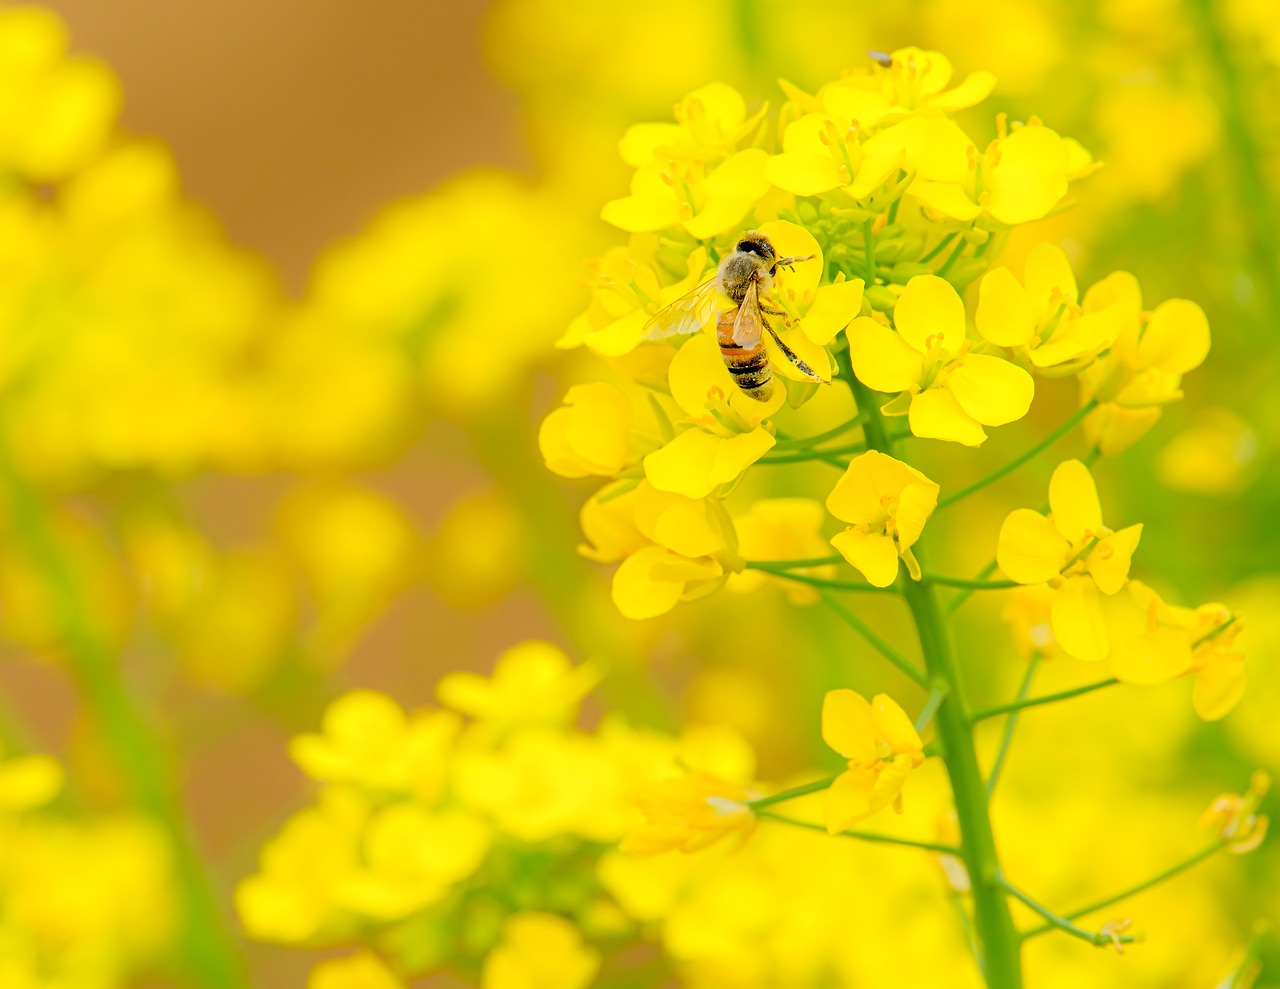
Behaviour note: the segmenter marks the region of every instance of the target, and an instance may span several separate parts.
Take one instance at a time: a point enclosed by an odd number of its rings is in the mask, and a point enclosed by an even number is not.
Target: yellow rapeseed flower
[[[481,977],[481,989],[585,989],[594,979],[601,965],[600,953],[586,945],[578,928],[562,917],[550,913],[528,912],[514,915],[504,922],[501,942],[486,956]]]
[[[1050,609],[1052,632],[1065,651],[1078,659],[1097,661],[1106,658],[1109,644],[1098,594],[1114,595],[1126,585],[1131,558],[1142,533],[1141,523],[1115,532],[1103,525],[1096,488],[1086,465],[1073,459],[1057,466],[1049,485],[1050,516],[1028,509],[1017,509],[1003,521],[996,554],[1001,571],[1020,584],[1048,584],[1055,593]]]
[[[907,414],[912,434],[977,446],[987,438],[983,426],[1001,425],[1021,418],[1028,410],[1034,391],[1033,379],[1025,370],[997,357],[972,352],[967,338],[964,303],[951,285],[937,276],[922,275],[911,278],[897,302],[893,316],[897,333],[871,317],[860,317],[849,325],[850,356],[855,374],[863,384],[877,391],[901,394],[882,410],[888,414]]]
[[[313,969],[308,979],[307,989],[403,989],[404,984],[374,953],[362,951],[353,955],[323,961]]]
[[[635,799],[646,821],[630,831],[619,846],[621,851],[639,854],[655,854],[675,849],[687,852],[697,851],[734,834],[745,836],[756,822],[746,802],[757,795],[742,785],[729,782],[707,773],[691,773],[678,778],[659,781],[642,790]]]
[[[831,544],[874,585],[887,588],[896,579],[900,556],[913,579],[920,579],[920,569],[911,550],[937,503],[939,486],[910,466],[873,449],[854,458],[828,497],[827,508],[834,516],[851,524],[846,530],[832,538]]]
[[[885,694],[876,695],[870,703],[856,691],[839,689],[827,692],[822,713],[822,733],[825,742],[848,761],[848,770],[837,778],[826,794],[825,815],[828,832],[836,834],[892,804],[900,812],[902,788],[908,775],[924,762],[923,743],[908,717],[898,704]]]
[[[591,664],[573,665],[563,651],[544,641],[526,641],[505,651],[497,660],[491,677],[467,672],[456,672],[445,675],[437,684],[437,696],[445,706],[483,723],[505,728],[539,724],[564,725],[575,720],[582,699],[600,680],[600,671]]]

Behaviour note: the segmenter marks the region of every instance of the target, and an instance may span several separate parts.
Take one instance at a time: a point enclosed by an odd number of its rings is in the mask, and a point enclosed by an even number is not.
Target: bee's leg
[[[824,380],[818,375],[797,355],[785,344],[771,326],[766,323],[765,328],[789,362],[805,375],[814,381],[823,382]]]
[[[762,312],[775,317],[780,317],[786,327],[790,328],[794,325],[796,321],[786,313],[780,310],[772,309],[767,307],[762,304],[760,308]]]

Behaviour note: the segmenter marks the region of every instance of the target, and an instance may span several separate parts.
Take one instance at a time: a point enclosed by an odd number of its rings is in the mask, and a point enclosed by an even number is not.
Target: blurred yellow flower
[[[54,758],[40,754],[5,757],[0,745],[0,814],[28,811],[43,806],[56,797],[62,788],[64,777],[61,765]]]
[[[503,728],[537,725],[567,725],[575,719],[582,699],[600,680],[600,671],[591,664],[573,665],[563,651],[546,642],[527,641],[507,650],[498,657],[491,677],[465,672],[448,673],[437,684],[437,695],[443,705],[483,723]]]
[[[421,712],[408,717],[394,700],[377,692],[362,690],[347,693],[333,702],[324,713],[322,732],[297,735],[288,746],[291,757],[311,778],[332,783],[353,782],[374,790],[416,794],[430,803],[438,793],[445,773],[444,760],[451,748],[460,725],[457,716],[447,712]]]
[[[900,813],[903,787],[908,775],[924,762],[923,743],[901,707],[885,694],[876,695],[870,703],[856,691],[840,689],[826,693],[822,715],[822,733],[824,741],[848,761],[848,770],[836,779],[827,792],[824,807],[827,829],[832,834],[838,833],[892,804]]]
[[[1020,358],[1039,371],[1060,374],[1074,373],[1111,345],[1124,326],[1124,308],[1118,304],[1086,314],[1078,307],[1076,282],[1065,254],[1059,247],[1041,241],[1028,255],[1021,284],[1006,267],[992,269],[981,281],[975,321],[978,331],[991,343],[1012,349]]]
[[[1175,489],[1203,495],[1229,495],[1241,490],[1251,479],[1260,456],[1260,438],[1258,432],[1232,410],[1220,408],[1201,409],[1191,424],[1175,435],[1159,452],[1156,462],[1157,473],[1164,483]]]
[[[850,356],[855,374],[863,384],[877,391],[902,393],[882,409],[887,414],[907,414],[914,435],[978,446],[987,438],[983,427],[1013,422],[1027,413],[1034,391],[1033,379],[1025,370],[994,356],[972,353],[967,339],[964,303],[951,285],[937,276],[922,275],[911,278],[894,307],[895,332],[869,316],[857,318],[849,327]]]
[[[752,502],[746,513],[734,517],[734,526],[738,534],[738,552],[746,560],[773,561],[812,559],[826,555],[829,544],[820,533],[826,517],[822,504],[811,498],[762,498]],[[779,585],[794,604],[810,604],[819,598],[813,587],[792,581],[778,580],[759,570],[746,569],[730,576],[726,585],[729,590],[744,593],[752,591],[772,581]],[[835,577],[834,566],[824,566],[794,569],[793,573],[818,577]]]
[[[566,395],[564,404],[546,417],[539,431],[539,447],[549,470],[566,477],[582,477],[592,475],[611,477],[623,470],[631,460],[631,438],[632,412],[630,400],[618,387],[607,383],[599,382],[573,386]]]
[[[854,458],[827,498],[827,510],[851,526],[831,539],[831,544],[875,586],[886,587],[893,583],[898,573],[898,558],[902,558],[912,579],[920,579],[920,569],[911,550],[937,503],[939,486],[912,467],[873,449]]]
[[[1055,590],[1050,610],[1052,632],[1065,651],[1078,659],[1097,661],[1107,657],[1108,641],[1098,594],[1114,595],[1126,585],[1131,558],[1142,533],[1141,523],[1115,532],[1104,526],[1095,485],[1087,467],[1078,460],[1061,462],[1051,478],[1049,489],[1050,516],[1026,508],[1013,511],[1001,526],[996,555],[999,567],[1007,576],[1021,584],[1047,584]]]
[[[308,980],[307,989],[403,989],[404,983],[375,955],[366,950],[353,955],[323,961],[313,969]]]
[[[585,989],[594,979],[601,965],[600,953],[584,944],[581,932],[569,921],[553,914],[529,912],[513,915],[503,925],[502,940],[485,959],[481,977],[481,989]]]
[[[676,849],[687,852],[700,850],[735,833],[745,836],[755,824],[755,819],[746,802],[754,796],[747,788],[706,773],[691,773],[683,776],[654,783],[637,794],[636,801],[646,821],[630,831],[619,846],[621,851],[638,854],[655,854]]]
[[[1205,811],[1200,820],[1200,827],[1214,831],[1232,853],[1239,854],[1251,851],[1259,846],[1265,838],[1269,823],[1268,817],[1257,812],[1271,785],[1271,776],[1264,771],[1256,770],[1251,776],[1249,789],[1243,794],[1223,794],[1216,798]]]
[[[1106,456],[1115,456],[1137,440],[1159,419],[1161,407],[1181,398],[1181,376],[1203,363],[1210,346],[1209,326],[1203,310],[1193,302],[1182,299],[1167,300],[1149,314],[1142,311],[1141,291],[1135,278],[1126,272],[1117,272],[1091,287],[1084,297],[1083,310],[1087,315],[1116,307],[1124,314],[1125,325],[1105,357],[1101,358],[1080,373],[1081,403],[1095,398],[1100,404],[1085,420],[1086,436]]]

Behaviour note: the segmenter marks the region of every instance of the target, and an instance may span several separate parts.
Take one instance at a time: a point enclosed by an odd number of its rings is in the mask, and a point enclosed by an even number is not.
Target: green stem
[[[962,606],[974,592],[975,588],[969,587],[956,594],[948,603],[946,610],[948,617]],[[976,574],[974,580],[980,580],[986,578],[997,569],[998,563],[994,558]]]
[[[1157,875],[1117,893],[1066,914],[1065,919],[1072,921],[1089,914],[1097,912],[1158,885],[1188,870],[1216,854],[1225,846],[1219,842],[1205,848],[1188,858],[1164,870]],[[1023,936],[1024,940],[1031,939],[1054,929],[1055,925],[1050,923],[1026,932]]]
[[[915,623],[929,681],[945,686],[948,692],[938,707],[933,723],[944,751],[961,837],[960,855],[970,878],[977,934],[982,951],[984,976],[991,989],[1020,989],[1022,984],[1020,942],[1011,917],[1008,900],[1000,884],[1000,867],[989,815],[985,788],[977,757],[971,724],[966,714],[963,689],[936,596],[935,586],[909,580],[902,582],[902,592]],[[869,412],[866,434],[869,446],[888,453],[881,420],[863,385],[855,379],[851,381],[859,408]]]
[[[774,450],[805,449],[818,446],[822,443],[839,437],[852,430],[861,426],[863,421],[862,416],[855,416],[849,420],[820,434],[808,437],[790,438],[782,440],[775,444]]]
[[[939,854],[958,855],[961,850],[954,846],[938,843],[905,839],[863,831],[842,831],[833,836],[842,837],[867,842],[887,844],[929,851]],[[782,816],[768,811],[757,813],[756,817],[804,829],[821,832],[825,834],[829,833],[827,828],[823,825]]]
[[[1008,589],[1019,585],[1018,581],[1008,580],[989,580],[954,577],[930,574],[924,574],[922,578],[923,582],[940,586],[963,588],[971,590],[985,590]]]
[[[920,263],[927,263],[931,261],[947,247],[958,236],[958,232],[953,231],[941,239],[937,245],[920,258]]]
[[[924,730],[933,718],[939,706],[949,691],[945,685],[939,685],[932,688],[920,713],[915,721],[913,726],[918,733]]]
[[[782,579],[805,584],[823,589],[885,594],[895,593],[892,587],[880,587],[861,581],[813,577],[780,569],[762,566],[758,560],[752,568]]]
[[[831,565],[840,565],[846,562],[843,556],[836,555],[826,557],[786,560],[748,560],[743,564],[749,569],[757,569],[771,572],[777,570],[803,569]]]
[[[1089,414],[1097,405],[1097,399],[1091,399],[1063,423],[1060,427],[1019,456],[985,477],[963,489],[939,500],[936,508],[939,510],[957,502],[1005,477],[1055,443],[1069,432]]]
[[[989,801],[996,787],[1015,732],[1020,713],[1016,710],[1011,712],[1005,724],[1000,744],[986,783],[986,790]],[[1024,701],[1028,695],[1041,659],[1037,653],[1030,661],[1016,697],[1017,702]]]
[[[47,583],[69,664],[85,703],[136,805],[163,829],[171,846],[184,911],[178,951],[188,985],[217,989],[248,986],[237,945],[197,851],[180,800],[175,768],[168,755],[169,749],[136,698],[130,692],[117,665],[115,651],[88,619],[91,611],[40,499],[14,464],[0,428],[0,480],[11,519],[10,536]]]
[[[1222,22],[1224,15],[1213,0],[1192,0],[1193,15],[1200,21],[1201,34],[1222,90],[1221,110],[1226,140],[1235,174],[1236,211],[1247,231],[1246,235],[1259,287],[1258,313],[1271,313],[1280,300],[1280,241],[1275,234],[1273,201],[1261,163],[1266,157],[1250,125],[1250,117],[1237,67],[1239,63],[1229,49],[1227,35]]]
[[[1120,683],[1115,677],[1104,680],[1056,693],[1028,699],[1020,700],[977,710],[971,714],[971,720],[976,723],[999,715],[1037,706],[1063,701]]]
[[[1090,931],[1076,925],[1066,918],[1057,915],[1007,881],[1001,875],[999,882],[1003,889],[1045,919],[1051,929],[1056,929],[1096,946],[1105,946],[1131,943],[1136,939],[1129,935]]]
[[[871,220],[867,220],[862,225],[865,259],[865,287],[870,288],[876,284],[875,247]]]
[[[921,686],[929,686],[926,674],[859,619],[835,597],[823,592],[822,599],[837,615],[885,658],[909,678]]]
[[[961,239],[952,252],[936,273],[938,277],[944,277],[945,275],[959,258],[967,246],[967,240]]]
[[[830,777],[784,790],[776,793],[747,802],[747,806],[756,811],[780,803],[788,801],[828,789],[840,775]]]
[[[756,461],[756,465],[782,464],[797,463],[815,461],[824,461],[844,469],[847,465],[836,458],[841,455],[864,452],[866,448],[865,443],[852,443],[846,445],[819,450],[813,450],[790,452],[774,455],[766,455]]]

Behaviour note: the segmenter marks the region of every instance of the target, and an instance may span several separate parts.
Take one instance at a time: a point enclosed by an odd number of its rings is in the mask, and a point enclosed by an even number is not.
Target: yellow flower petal
[[[912,397],[908,418],[912,433],[917,437],[941,439],[961,443],[968,446],[979,446],[987,437],[980,424],[965,412],[952,392],[945,388],[933,388]]]
[[[684,127],[675,123],[641,123],[629,127],[619,142],[619,150],[622,160],[634,169],[652,163],[658,151],[686,147],[689,143]]]
[[[814,301],[803,316],[801,327],[808,338],[816,344],[825,346],[854,319],[861,307],[864,287],[862,278],[849,281],[841,281],[815,289]]]
[[[812,152],[785,152],[771,158],[765,168],[765,177],[777,187],[798,196],[814,196],[840,187],[846,183],[840,165],[829,155]]]
[[[937,486],[921,473],[908,465],[876,450],[869,450],[853,458],[825,502],[829,511],[843,521],[883,529],[888,518],[887,501],[898,498],[911,485]]]
[[[1017,509],[1010,513],[1003,523],[998,539],[996,557],[1000,570],[1011,579],[1023,584],[1038,584],[1057,577],[1067,562],[1070,545],[1050,520],[1030,509]]]
[[[831,538],[831,543],[851,565],[860,571],[868,582],[878,587],[889,587],[896,579],[898,567],[898,554],[892,538],[882,533],[872,533],[849,529]]]
[[[965,314],[964,303],[949,282],[932,274],[913,277],[904,289],[896,304],[893,317],[895,326],[904,341],[922,354],[928,353],[931,341],[937,341],[947,353],[955,354],[965,339]]]
[[[1132,556],[1137,547],[1143,527],[1138,524],[1121,530],[1099,541],[1085,560],[1086,568],[1101,591],[1106,594],[1116,594],[1127,582]]]
[[[1024,272],[1024,281],[1028,295],[1038,312],[1048,314],[1052,312],[1053,299],[1075,302],[1078,296],[1077,284],[1068,259],[1060,247],[1046,242],[1041,242],[1034,247],[1028,255]]]
[[[689,581],[714,579],[719,576],[721,568],[713,562],[688,560],[658,546],[650,546],[637,551],[622,562],[614,575],[612,583],[612,596],[615,604],[625,617],[637,620],[656,616],[670,611],[680,600]]]
[[[917,542],[927,520],[935,509],[940,489],[936,483],[927,481],[909,485],[902,491],[896,516],[895,515],[900,545],[905,551]]]
[[[983,425],[996,426],[1015,421],[1023,417],[1029,409],[1034,393],[1034,380],[1025,370],[1005,360],[989,355],[967,354],[946,380],[946,388],[952,392],[963,411]]]
[[[1070,542],[1078,545],[1086,538],[1086,534],[1096,532],[1102,525],[1102,515],[1095,484],[1088,469],[1081,461],[1073,459],[1061,463],[1055,470],[1049,483],[1049,500],[1051,516],[1058,531]]]
[[[1108,650],[1108,639],[1099,602],[1099,592],[1091,579],[1076,576],[1067,580],[1057,591],[1051,604],[1050,617],[1053,633],[1064,650],[1075,658],[1087,661],[1100,661],[1106,658]]]
[[[864,385],[877,391],[893,393],[907,390],[917,385],[922,374],[923,358],[922,353],[914,349],[897,333],[868,317],[859,317],[849,324],[847,332],[850,358],[855,374]]]
[[[985,206],[990,215],[1002,223],[1014,225],[1042,218],[1061,200],[1068,187],[1066,175],[1067,149],[1059,135],[1044,126],[1023,126],[998,143],[997,163],[984,169]]]
[[[1233,709],[1243,696],[1246,682],[1245,662],[1239,659],[1227,659],[1214,662],[1202,669],[1197,676],[1193,691],[1193,705],[1199,717],[1206,721],[1214,721],[1223,717]]]
[[[824,800],[824,816],[827,829],[830,834],[836,834],[871,815],[871,798],[876,785],[877,774],[872,768],[852,768],[836,779],[826,792]]]
[[[986,71],[976,71],[967,76],[963,82],[949,91],[939,93],[929,100],[929,106],[946,110],[956,110],[973,106],[985,100],[994,88],[997,80],[996,76]]]
[[[984,338],[999,346],[1015,347],[1025,345],[1035,333],[1039,310],[1029,295],[1010,270],[1001,266],[984,275],[979,287],[979,300],[975,318],[976,327]]]
[[[772,447],[777,440],[762,428],[725,438],[699,428],[692,428],[678,435],[659,450],[646,456],[643,461],[645,473],[654,488],[696,499],[706,497],[722,484],[733,480]]]
[[[907,194],[918,200],[921,204],[947,217],[963,221],[974,220],[982,211],[982,207],[970,200],[961,183],[944,183],[918,179],[907,188]]]
[[[1183,374],[1199,366],[1207,355],[1210,345],[1209,326],[1203,310],[1193,302],[1183,299],[1172,299],[1160,304],[1154,311],[1138,345],[1135,366],[1140,369],[1153,367],[1170,374]]]
[[[872,707],[862,695],[850,689],[837,689],[826,692],[822,711],[822,736],[825,743],[845,759],[861,763],[875,763],[879,757],[876,751],[876,733]]]
[[[1115,643],[1109,658],[1112,675],[1123,682],[1138,685],[1152,685],[1165,682],[1183,674],[1191,667],[1192,659],[1188,636],[1184,631],[1171,628],[1157,628]]]
[[[772,220],[761,225],[759,229],[770,241],[780,257],[812,257],[812,260],[797,263],[792,269],[779,269],[775,282],[775,292],[794,292],[799,299],[808,298],[816,289],[824,271],[823,252],[820,245],[810,232],[797,224],[782,220]]]
[[[875,695],[871,703],[871,718],[874,729],[874,738],[886,741],[895,753],[920,753],[923,749],[923,743],[911,720],[897,703],[885,693]]]
[[[683,217],[683,204],[673,198],[660,198],[629,196],[607,202],[600,213],[601,219],[625,231],[633,233],[661,230],[677,225]]]

